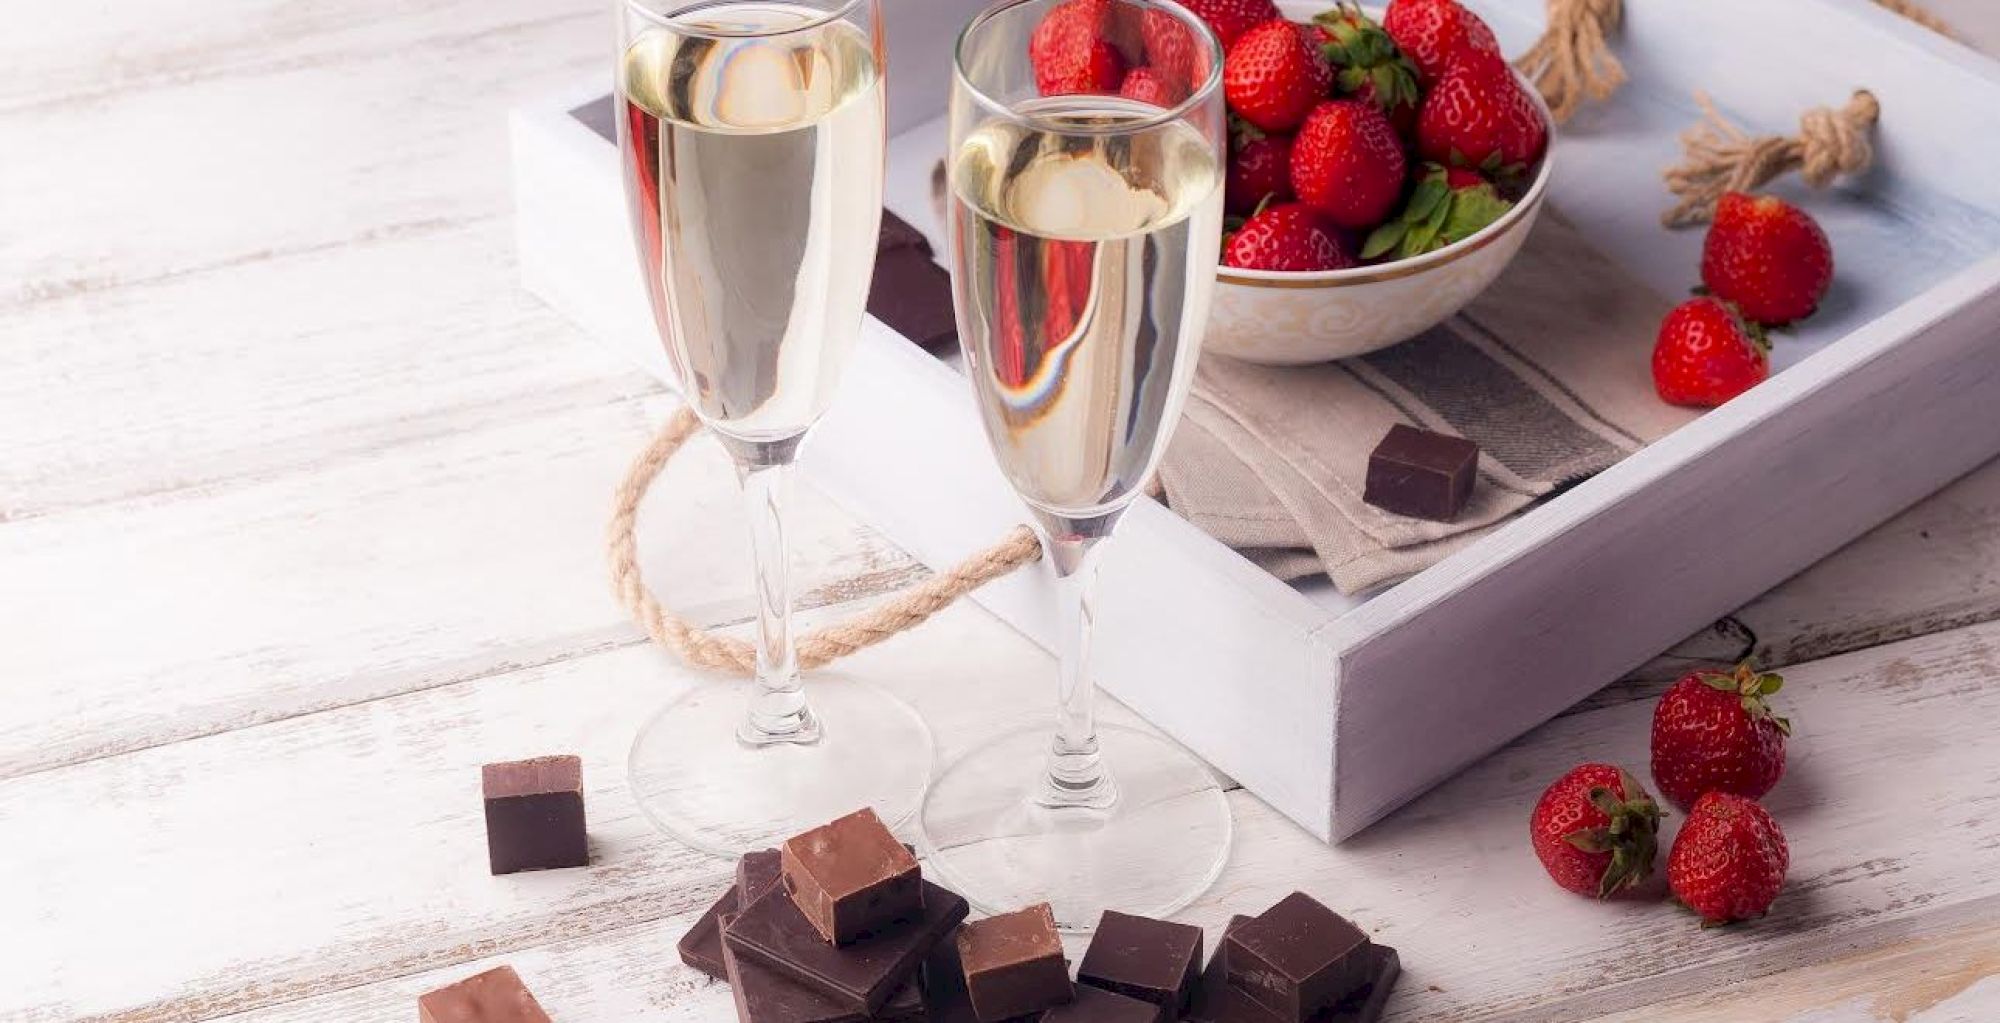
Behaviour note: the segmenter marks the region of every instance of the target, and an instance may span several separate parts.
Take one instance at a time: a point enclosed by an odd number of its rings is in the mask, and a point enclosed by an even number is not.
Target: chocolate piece
[[[767,892],[781,885],[781,856],[775,848],[745,853],[739,860],[735,890],[739,893],[739,907],[746,908]]]
[[[685,964],[713,978],[722,979],[726,971],[723,959],[723,944],[720,919],[725,914],[735,914],[739,909],[739,888],[731,886],[696,922],[677,944],[678,955]]]
[[[922,981],[929,1023],[978,1023],[965,984],[963,969],[954,935],[939,941],[926,958],[922,968]]]
[[[877,256],[873,281],[867,303],[867,311],[895,331],[926,348],[955,343],[957,338],[957,326],[949,272],[934,262],[926,248],[921,250],[911,247],[880,251]]]
[[[511,966],[504,965],[423,995],[418,1000],[420,1023],[551,1023],[550,1017],[541,1007]]]
[[[1308,895],[1295,891],[1251,921],[1226,933],[1224,943],[1228,981],[1289,1023],[1298,1023],[1355,992],[1368,981],[1365,958],[1358,954],[1368,945],[1368,937],[1360,929]]]
[[[495,875],[527,870],[588,866],[589,860],[580,761],[577,756],[551,756],[515,762],[488,764],[482,768],[482,777],[490,868]]]
[[[786,892],[781,889],[770,891],[734,917],[724,931],[724,943],[743,958],[750,959],[820,993],[830,1001],[871,1013],[882,1007],[896,989],[912,978],[928,952],[965,918],[969,908],[963,897],[926,882],[920,916],[882,929],[865,940],[839,948],[824,943]]]
[[[1106,910],[1102,916],[1079,967],[1076,981],[1161,1006],[1173,1019],[1186,1010],[1202,968],[1203,932],[1197,927]]]
[[[878,254],[906,249],[918,251],[927,258],[932,255],[932,248],[924,233],[889,210],[884,209],[882,213],[878,244]]]
[[[1476,480],[1479,448],[1470,440],[1419,429],[1401,423],[1395,425],[1370,455],[1363,498],[1366,503],[1396,514],[1436,521],[1452,521],[1468,503]]]
[[[781,870],[792,897],[808,922],[824,939],[837,945],[848,943],[874,930],[917,915],[922,909],[923,888],[916,858],[894,836],[870,808],[866,808],[789,839],[781,846]]]
[[[1189,1023],[1280,1023],[1280,1018],[1241,990],[1231,985],[1227,978],[1226,947],[1220,944],[1203,975],[1186,1018]],[[1310,1023],[1379,1023],[1400,970],[1399,957],[1394,949],[1371,943],[1363,954],[1368,962],[1369,983],[1356,993],[1313,1016]],[[1250,921],[1250,917],[1238,916],[1232,919],[1224,936]]]
[[[738,950],[725,943],[722,952],[740,1023],[865,1023],[869,1021],[920,1021],[928,1019],[923,995],[914,981],[903,984],[875,1014],[835,1001],[754,959],[738,954]],[[721,925],[725,931],[734,923],[734,915],[725,915]]]
[[[1073,989],[1050,906],[1044,902],[1013,913],[994,916],[964,925],[956,937],[966,987],[978,1021],[993,1023],[1045,1009],[1071,1000]]]
[[[1179,1018],[1156,1004],[1092,986],[1078,985],[1070,1002],[1050,1008],[1039,1016],[1038,1023],[1162,1023]]]

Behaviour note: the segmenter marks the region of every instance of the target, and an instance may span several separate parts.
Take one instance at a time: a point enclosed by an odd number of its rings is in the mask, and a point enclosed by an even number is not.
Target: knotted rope
[[[1948,38],[1956,39],[1957,35],[1948,23],[1915,0],[1873,0],[1881,7]]]
[[[617,490],[608,533],[608,555],[614,594],[652,639],[695,667],[744,675],[755,674],[756,650],[749,642],[705,632],[665,607],[644,581],[638,558],[635,530],[638,508],[655,480],[678,451],[701,428],[700,420],[685,406],[669,419],[628,469]],[[858,616],[809,633],[798,641],[798,658],[802,669],[816,668],[910,629],[984,584],[1039,559],[1042,550],[1032,530],[1018,525],[997,543],[948,570]]]
[[[1627,78],[1622,64],[1610,51],[1607,39],[1622,20],[1622,0],[1548,0],[1547,29],[1537,42],[1514,63],[1531,80],[1546,100],[1557,124],[1567,122],[1586,98],[1599,101],[1609,98]]]
[[[1823,189],[1837,176],[1867,170],[1874,157],[1868,134],[1881,115],[1878,100],[1866,90],[1857,90],[1841,109],[1814,108],[1802,116],[1798,136],[1750,136],[1727,120],[1704,92],[1695,96],[1706,117],[1681,137],[1687,159],[1663,173],[1668,189],[1681,200],[1661,217],[1664,225],[1672,229],[1711,220],[1717,202],[1726,191],[1749,191],[1789,171],[1798,170],[1810,186]]]

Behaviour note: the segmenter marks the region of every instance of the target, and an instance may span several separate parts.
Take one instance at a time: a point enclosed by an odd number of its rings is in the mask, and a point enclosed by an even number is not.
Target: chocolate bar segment
[[[420,996],[418,1000],[420,1023],[551,1023],[550,1019],[512,967],[504,965]]]
[[[1232,919],[1225,932],[1225,943],[1219,945],[1203,974],[1185,1019],[1190,1023],[1281,1023],[1280,1017],[1228,981],[1226,955],[1228,934],[1251,921],[1250,917],[1238,916]],[[1363,988],[1312,1017],[1312,1023],[1379,1023],[1400,971],[1399,957],[1394,949],[1371,943],[1365,951],[1369,981]]]
[[[696,922],[677,944],[677,953],[685,964],[713,978],[721,979],[726,972],[723,956],[723,942],[721,932],[721,918],[726,914],[733,914],[739,910],[739,890],[732,885]]]
[[[1069,1002],[1074,993],[1050,905],[1043,903],[1022,910],[969,923],[960,929],[956,940],[967,991],[977,1019],[983,1023],[995,1023]]]
[[[782,885],[781,856],[776,848],[745,853],[739,860],[735,890],[739,893],[739,906],[745,908],[771,890]]]
[[[957,326],[949,272],[934,262],[926,244],[924,249],[909,247],[878,252],[867,308],[869,313],[900,334],[928,349],[957,342]]]
[[[868,807],[787,840],[781,847],[781,872],[795,902],[815,931],[834,945],[851,943],[869,932],[915,916],[921,911],[923,890],[917,860]]]
[[[922,994],[915,982],[905,983],[873,1014],[839,1002],[763,964],[740,954],[725,942],[723,952],[726,975],[741,1023],[866,1023],[871,1020],[892,1021],[916,1021],[928,1018]],[[725,932],[735,919],[727,914],[721,922]]]
[[[1312,1015],[1357,991],[1368,979],[1366,958],[1361,955],[1369,940],[1360,929],[1308,895],[1295,891],[1251,921],[1226,933],[1224,940],[1228,981],[1288,1023],[1305,1023]]]
[[[521,761],[485,765],[481,772],[491,873],[498,875],[520,871],[587,866],[589,862],[580,760],[577,756],[550,756]]]
[[[962,964],[959,956],[955,936],[948,936],[934,947],[921,968],[921,978],[929,1023],[978,1023],[966,988]]]
[[[903,984],[912,979],[927,954],[967,916],[967,901],[948,890],[926,883],[919,917],[881,929],[864,940],[840,948],[825,943],[784,890],[772,890],[738,914],[724,930],[724,943],[741,958],[755,961],[820,994],[830,1001],[866,1012],[878,1011]]]
[[[1400,515],[1436,521],[1452,521],[1469,502],[1476,480],[1479,449],[1472,441],[1396,423],[1370,456],[1363,498],[1366,503]]]
[[[886,208],[882,212],[878,242],[878,254],[908,250],[916,251],[927,258],[932,255],[932,249],[924,233]]]
[[[1177,1014],[1170,1015],[1159,1005],[1092,986],[1080,985],[1074,989],[1074,996],[1070,1002],[1047,1009],[1038,1018],[1038,1023],[1161,1023],[1179,1018]]]
[[[1186,1010],[1202,970],[1203,932],[1197,927],[1106,910],[1079,967],[1077,982],[1151,1003],[1164,1009],[1173,1019]]]

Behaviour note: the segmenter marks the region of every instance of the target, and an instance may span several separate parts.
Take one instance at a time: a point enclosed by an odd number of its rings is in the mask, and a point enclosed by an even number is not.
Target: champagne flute
[[[826,409],[862,328],[881,216],[885,126],[880,0],[620,0],[619,135],[628,201],[656,325],[687,400],[736,462],[750,521],[758,615],[756,686],[747,703],[735,685],[700,684],[643,725],[628,760],[635,798],[654,823],[692,846],[724,856],[758,848],[867,804],[891,825],[913,814],[928,781],[934,751],[927,727],[907,705],[857,681],[816,680],[809,704],[795,657],[781,509],[791,465],[807,432]]]
[[[1199,353],[1221,235],[1225,117],[1219,44],[1200,20],[1170,0],[1120,0],[1095,8],[1047,0],[1006,0],[975,19],[957,43],[948,157],[955,300],[968,374],[997,463],[1039,526],[1061,602],[1057,715],[1053,735],[1041,728],[1002,735],[947,768],[928,795],[919,821],[932,869],[983,909],[1001,909],[1047,900],[1067,931],[1092,929],[1105,908],[1161,916],[1183,907],[1215,881],[1226,858],[1232,830],[1228,804],[1208,769],[1176,745],[1136,730],[1096,727],[1088,667],[1093,582],[1104,543],[1156,468],[1181,413]],[[1185,97],[1168,108],[1119,97],[1114,83],[1062,81],[1063,54],[1037,54],[1036,28],[1059,6],[1067,19],[1093,9],[1104,17],[1086,28],[1126,66],[1148,62]],[[1075,25],[1048,34],[1080,45]]]

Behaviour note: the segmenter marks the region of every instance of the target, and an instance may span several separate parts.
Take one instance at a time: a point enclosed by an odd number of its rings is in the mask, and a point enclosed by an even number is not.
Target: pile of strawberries
[[[1721,197],[1705,241],[1701,263],[1702,293],[1674,308],[1664,320],[1655,343],[1652,368],[1656,390],[1663,400],[1680,405],[1712,408],[1733,398],[1770,376],[1768,328],[1787,325],[1813,314],[1831,286],[1834,256],[1826,234],[1808,213],[1776,197],[1731,192]]]
[[[1776,820],[1757,802],[1777,784],[1784,771],[1789,722],[1773,713],[1766,698],[1782,687],[1781,676],[1757,671],[1747,662],[1728,672],[1702,671],[1683,676],[1668,689],[1656,707],[1651,731],[1652,775],[1662,794],[1688,814],[1667,857],[1667,882],[1674,896],[1710,925],[1763,917],[1779,892],[1789,866],[1789,849]],[[1553,880],[1570,891],[1604,898],[1640,886],[1653,872],[1662,811],[1637,780],[1617,765],[1589,762],[1573,769],[1546,789],[1530,815],[1532,847]]]
[[[1511,72],[1489,27],[1454,0],[1394,0],[1380,25],[1348,2],[1301,24],[1286,20],[1271,0],[1182,0],[1217,34],[1225,52],[1223,84],[1232,126],[1226,200],[1232,219],[1222,262],[1238,268],[1279,271],[1324,271],[1421,255],[1465,238],[1496,220],[1513,205],[1547,147],[1547,127],[1538,108]],[[1029,46],[1039,88],[1044,94],[1111,93],[1165,107],[1179,103],[1208,74],[1182,24],[1157,9],[1136,18],[1116,0],[1068,0],[1045,15]]]

